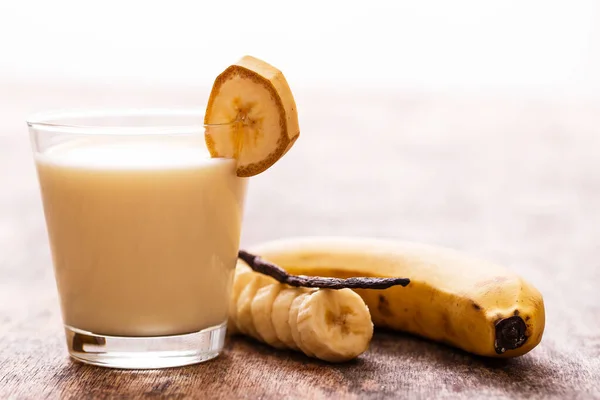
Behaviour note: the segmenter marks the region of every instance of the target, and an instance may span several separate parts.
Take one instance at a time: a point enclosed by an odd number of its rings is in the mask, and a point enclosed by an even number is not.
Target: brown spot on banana
[[[390,306],[389,302],[385,296],[379,294],[378,298],[378,302],[377,309],[382,315],[386,317],[390,317],[394,315],[393,314],[390,308]]]
[[[495,324],[495,338],[494,347],[497,354],[502,354],[508,350],[513,350],[519,348],[527,341],[528,337],[526,336],[527,326],[520,316],[514,316],[498,320]]]
[[[447,337],[451,337],[455,336],[456,333],[452,325],[451,319],[447,312],[442,312],[441,317],[442,324],[442,328],[444,332]]]

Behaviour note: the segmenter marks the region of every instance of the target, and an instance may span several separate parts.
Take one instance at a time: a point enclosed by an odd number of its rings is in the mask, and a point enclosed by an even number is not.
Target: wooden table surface
[[[600,398],[600,102],[577,99],[547,99],[522,96],[489,97],[353,92],[343,93],[296,91],[303,134],[292,151],[271,170],[251,180],[242,241],[244,245],[291,235],[335,234],[401,238],[454,247],[507,265],[535,284],[544,293],[547,317],[546,331],[541,345],[521,358],[504,361],[484,359],[433,342],[394,332],[376,332],[370,350],[357,360],[343,365],[328,365],[291,352],[278,351],[244,338],[229,339],[221,357],[201,365],[158,371],[120,371],[97,368],[73,362],[67,356],[38,189],[23,119],[30,112],[63,107],[120,106],[195,106],[203,104],[207,91],[146,88],[53,86],[0,84],[0,398],[22,399],[61,398],[259,398],[266,399],[297,398]]]

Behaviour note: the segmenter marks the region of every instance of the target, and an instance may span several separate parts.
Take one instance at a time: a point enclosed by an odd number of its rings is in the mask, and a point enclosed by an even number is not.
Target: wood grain
[[[548,326],[541,345],[523,358],[505,361],[482,359],[437,343],[394,332],[377,331],[370,350],[357,361],[342,365],[331,365],[308,359],[300,354],[275,350],[243,338],[231,338],[222,357],[201,365],[158,371],[116,371],[87,366],[70,361],[66,353],[39,195],[24,122],[27,113],[53,108],[99,106],[194,106],[203,104],[207,91],[146,88],[0,85],[0,398],[30,399],[53,398],[77,399],[140,398],[350,398],[600,398],[600,103],[588,100],[544,99],[519,96],[464,98],[433,95],[358,92],[340,93],[297,92],[302,132],[296,147],[275,167],[251,181],[242,243],[246,244],[291,235],[318,234],[364,235],[421,241],[453,247],[506,264],[535,284],[544,293]]]

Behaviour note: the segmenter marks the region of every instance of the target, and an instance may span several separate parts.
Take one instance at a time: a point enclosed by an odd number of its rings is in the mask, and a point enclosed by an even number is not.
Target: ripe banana
[[[407,287],[394,287],[383,290],[355,290],[368,306],[375,326],[404,331],[454,346],[475,354],[494,357],[513,357],[523,355],[532,349],[541,341],[545,323],[545,310],[542,296],[538,290],[519,276],[498,265],[449,249],[408,242],[361,238],[310,237],[279,240],[252,247],[250,251],[294,274],[345,278],[355,276],[388,277],[408,277],[411,281]],[[310,317],[307,300],[302,303],[304,310],[299,311],[297,325],[302,341],[309,340],[311,330],[304,325],[305,320],[315,321],[314,315],[324,315],[322,310]],[[310,351],[320,358],[321,347],[312,347]],[[320,343],[331,343],[326,338]],[[328,301],[328,307],[336,308]]]
[[[279,283],[272,278],[253,271],[242,261],[238,261],[232,291],[230,305],[229,326],[240,332],[277,348],[288,348],[302,351],[308,356],[332,362],[346,361],[354,358],[366,351],[373,335],[373,326],[367,306],[356,293],[348,289],[338,290],[295,288]]]

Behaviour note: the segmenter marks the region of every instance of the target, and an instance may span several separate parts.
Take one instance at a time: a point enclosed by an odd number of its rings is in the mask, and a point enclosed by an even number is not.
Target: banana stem
[[[393,286],[407,286],[411,281],[406,278],[385,278],[363,277],[353,277],[345,279],[326,277],[295,275],[290,274],[280,267],[276,265],[264,260],[260,257],[243,250],[239,250],[238,257],[246,263],[251,268],[255,271],[271,277],[281,283],[296,287],[319,288],[334,289],[334,290],[346,288],[355,289],[386,289]]]

